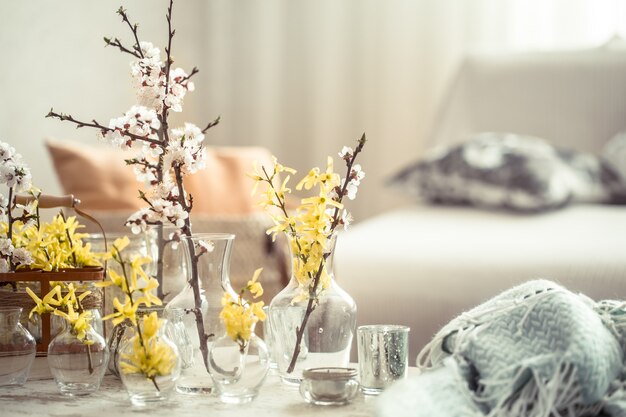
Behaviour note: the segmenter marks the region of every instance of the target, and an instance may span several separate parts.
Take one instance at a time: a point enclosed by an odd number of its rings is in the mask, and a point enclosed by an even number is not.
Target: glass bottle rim
[[[193,233],[191,237],[184,235],[180,236],[187,239],[191,239],[192,241],[199,240],[234,240],[236,234],[228,233],[201,233]]]
[[[23,310],[23,307],[17,306],[0,306],[0,313],[15,313],[19,312],[19,314],[21,314]]]

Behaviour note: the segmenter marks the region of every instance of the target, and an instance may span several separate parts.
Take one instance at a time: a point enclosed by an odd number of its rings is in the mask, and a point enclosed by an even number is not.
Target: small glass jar
[[[0,307],[0,386],[13,385],[23,385],[28,378],[30,370],[36,354],[36,343],[32,335],[19,323],[22,307]]]
[[[169,399],[175,388],[175,383],[180,375],[181,363],[177,347],[167,336],[168,323],[166,319],[160,319],[161,324],[157,334],[154,339],[146,340],[140,338],[140,346],[133,344],[136,330],[132,327],[128,327],[125,333],[128,338],[123,342],[119,350],[118,365],[120,376],[132,404],[136,406],[145,406],[165,401]],[[138,369],[134,359],[151,354],[147,352],[136,351],[136,349],[144,349],[144,343],[149,345],[149,349],[163,355],[154,362],[161,362],[167,371],[150,378],[141,372],[124,370],[124,364],[128,364],[130,368]],[[139,316],[138,321],[139,328],[143,330],[145,316]]]
[[[324,367],[319,368],[311,368],[303,371],[303,380],[300,385],[300,393],[306,402],[317,405],[341,405],[348,404],[357,394],[359,385],[357,378],[358,372],[352,368]]]
[[[105,373],[109,356],[109,352],[105,340],[93,328],[88,330],[85,338],[89,343],[79,339],[71,326],[64,320],[64,328],[58,335],[53,338],[48,347],[48,361],[51,372],[61,393],[70,396],[77,396],[88,395],[98,390]]]
[[[257,395],[269,369],[269,353],[263,340],[252,333],[244,349],[227,335],[222,336],[211,345],[209,352],[209,371],[214,381],[219,398],[223,403],[238,404],[248,403],[253,400]]]

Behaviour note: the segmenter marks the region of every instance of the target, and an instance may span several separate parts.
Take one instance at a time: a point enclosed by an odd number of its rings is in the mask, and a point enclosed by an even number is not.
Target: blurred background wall
[[[206,137],[207,145],[262,145],[303,174],[312,166],[325,163],[325,155],[335,155],[343,144],[353,144],[363,131],[370,138],[361,162],[367,175],[352,211],[360,220],[402,203],[402,198],[384,188],[385,178],[420,155],[429,144],[428,136],[447,85],[466,52],[508,53],[512,51],[587,48],[598,47],[626,27],[626,6],[619,0],[179,0],[174,7],[174,60],[189,72],[194,65],[202,71],[195,77],[196,91],[186,96],[183,114],[173,114],[173,125],[187,121],[201,125],[221,114],[223,122]],[[0,1],[0,140],[9,142],[28,159],[35,183],[49,193],[61,192],[42,141],[48,137],[72,139],[92,145],[97,143],[95,132],[44,118],[51,107],[81,119],[95,118],[102,123],[125,112],[135,102],[129,74],[129,56],[104,46],[102,36],[117,36],[131,45],[130,32],[115,12],[121,2],[134,21],[140,22],[140,37],[162,47],[166,40],[165,10],[168,0],[139,0],[120,2],[94,0],[67,0],[59,1]]]

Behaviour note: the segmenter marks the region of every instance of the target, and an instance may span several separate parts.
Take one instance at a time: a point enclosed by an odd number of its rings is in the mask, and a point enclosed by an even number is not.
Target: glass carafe
[[[28,378],[30,370],[36,354],[36,343],[34,338],[20,323],[21,307],[0,307],[0,386],[13,385],[23,385]]]

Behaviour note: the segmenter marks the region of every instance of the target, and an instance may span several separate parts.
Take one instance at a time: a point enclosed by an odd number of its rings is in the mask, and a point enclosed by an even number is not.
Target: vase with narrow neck
[[[177,235],[180,235],[180,229],[174,226],[163,226],[162,230],[163,234],[162,238],[162,242],[157,239],[159,247],[160,262],[162,274],[162,281],[163,301],[166,305],[178,294],[183,290],[189,278],[189,261],[187,249],[184,243],[179,241]]]
[[[34,338],[20,323],[21,307],[0,307],[0,386],[17,385],[23,385],[28,378],[30,370],[36,354],[36,343]]]
[[[64,326],[61,332],[53,338],[48,347],[48,363],[53,377],[61,393],[70,396],[77,396],[88,395],[98,390],[107,368],[109,353],[105,340],[93,328],[88,330],[84,340],[79,339],[72,326],[64,321]]]
[[[166,316],[171,313],[167,310],[182,309],[187,312],[182,320],[186,329],[193,348],[193,358],[183,368],[179,379],[176,385],[176,389],[179,393],[190,394],[212,394],[214,385],[206,365],[208,361],[208,350],[215,339],[223,334],[225,330],[219,315],[222,308],[221,302],[224,292],[230,292],[234,299],[238,296],[231,287],[229,273],[230,257],[233,243],[235,236],[231,234],[218,234],[205,233],[183,238],[188,258],[188,282],[179,294],[174,297],[165,308]],[[196,316],[193,311],[196,307],[196,296],[200,301],[200,310],[202,318],[202,328],[203,334],[208,336],[207,350],[203,352],[201,348],[200,337]],[[196,294],[192,285],[194,271],[197,271],[199,294]]]
[[[288,384],[299,384],[302,380],[302,371],[308,368],[331,367],[346,367],[349,363],[351,347],[356,327],[356,305],[353,299],[336,283],[333,268],[333,256],[336,239],[334,235],[328,240],[324,249],[323,274],[324,278],[317,287],[313,300],[308,294],[314,290],[309,286],[301,286],[294,271],[301,268],[302,259],[294,255],[297,243],[294,236],[288,235],[292,257],[292,272],[290,282],[270,303],[270,319],[272,327],[275,355],[281,380]],[[299,331],[306,316],[304,331]],[[294,354],[299,343],[299,354]],[[311,272],[314,277],[318,268]]]

